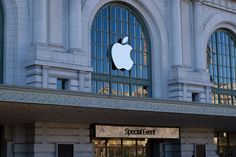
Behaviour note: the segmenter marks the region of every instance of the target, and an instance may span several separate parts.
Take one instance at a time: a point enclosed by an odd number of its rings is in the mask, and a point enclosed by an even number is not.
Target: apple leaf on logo
[[[124,37],[122,40],[122,44],[126,44],[128,41],[128,36]]]

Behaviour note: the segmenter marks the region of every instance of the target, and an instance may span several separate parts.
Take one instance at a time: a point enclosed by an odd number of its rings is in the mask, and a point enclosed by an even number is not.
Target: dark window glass
[[[68,90],[69,88],[69,80],[67,79],[62,79],[58,78],[57,81],[57,89],[60,90]]]
[[[74,155],[74,151],[73,144],[58,144],[58,157],[73,157]]]
[[[116,95],[127,96],[150,97],[151,95],[151,76],[150,71],[151,67],[150,58],[150,44],[148,35],[145,27],[141,19],[135,12],[137,12],[130,8],[116,3],[109,3],[99,10],[95,17],[93,21],[91,36],[91,57],[93,69],[92,78],[92,91],[97,93],[104,94],[111,94]],[[115,68],[111,59],[111,48],[113,44],[120,42],[120,40],[127,36],[129,37],[128,44],[132,46],[133,50],[131,52],[131,58],[135,63],[130,71],[124,70],[119,70]]]
[[[234,132],[216,132],[214,138],[214,143],[217,144],[217,150],[218,148],[217,154],[218,152],[219,157],[235,157],[236,155],[236,133]]]
[[[200,93],[192,93],[192,102],[199,102],[200,101],[199,94]]]
[[[196,145],[196,157],[206,157],[206,149],[205,145]]]
[[[212,34],[209,40],[207,50],[207,58],[208,68],[210,75],[210,81],[211,81],[213,85],[213,89],[212,102],[216,104],[225,104],[230,105],[235,104],[236,77],[236,68],[235,64],[236,60],[236,51],[235,34],[227,30],[221,29],[219,29]]]

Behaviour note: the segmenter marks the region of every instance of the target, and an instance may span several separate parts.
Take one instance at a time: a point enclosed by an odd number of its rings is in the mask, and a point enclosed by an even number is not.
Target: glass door
[[[136,140],[123,140],[123,148],[122,146],[123,150],[123,157],[136,157]]]
[[[95,148],[95,153],[96,151],[95,157],[106,157],[106,140],[95,140],[94,143],[96,147]]]
[[[115,139],[117,140],[108,140],[107,143],[107,157],[122,157],[121,141],[120,139]]]
[[[93,141],[95,145],[95,156],[98,157],[146,157],[146,148],[147,140],[143,139],[106,139],[102,140],[95,140]]]
[[[146,153],[147,155],[146,148],[147,140],[137,140],[137,157],[146,157],[147,156]]]

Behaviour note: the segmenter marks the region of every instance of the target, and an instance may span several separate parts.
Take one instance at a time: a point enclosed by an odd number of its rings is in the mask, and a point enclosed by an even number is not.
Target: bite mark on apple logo
[[[121,43],[116,43],[112,46],[111,50],[111,54],[113,62],[116,68],[120,70],[124,69],[126,70],[130,70],[132,67],[134,62],[132,60],[130,56],[131,50],[132,52],[132,48],[131,46],[127,44],[128,40],[128,36],[127,36],[123,38]]]

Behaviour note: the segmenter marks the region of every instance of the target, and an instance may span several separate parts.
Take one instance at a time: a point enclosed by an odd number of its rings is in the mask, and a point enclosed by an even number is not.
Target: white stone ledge
[[[145,99],[134,97],[125,97],[106,95],[100,95],[83,92],[62,91],[46,89],[38,88],[34,88],[20,87],[1,85],[0,88],[0,101],[5,102],[24,103],[37,105],[38,104],[45,105],[66,106],[86,108],[114,109],[121,110],[137,111],[151,112],[164,113],[187,114],[200,115],[215,116],[236,117],[236,106],[221,105],[217,105],[202,103],[198,103],[179,101],[160,100],[154,99]]]

